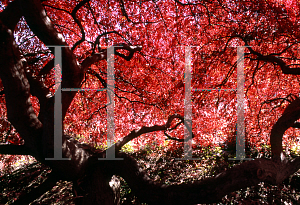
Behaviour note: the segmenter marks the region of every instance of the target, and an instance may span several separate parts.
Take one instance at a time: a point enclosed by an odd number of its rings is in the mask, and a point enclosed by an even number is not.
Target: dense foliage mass
[[[119,189],[108,187],[108,181],[114,174],[123,177],[139,200],[151,204],[175,204],[185,200],[186,204],[220,202],[225,195],[240,189],[256,185],[261,182],[280,184],[299,169],[299,158],[286,158],[290,151],[298,154],[300,106],[299,93],[300,56],[298,47],[300,39],[300,3],[295,0],[284,1],[276,0],[241,1],[190,1],[176,0],[172,1],[82,0],[61,1],[51,0],[8,0],[0,2],[0,121],[2,169],[11,169],[16,159],[30,159],[18,155],[31,155],[42,164],[40,169],[50,170],[40,190],[45,192],[55,185],[49,181],[67,180],[73,182],[73,191],[77,204],[119,204]],[[225,162],[224,155],[228,158],[229,150],[235,150],[237,125],[237,67],[240,60],[237,56],[237,47],[245,46],[244,63],[244,120],[247,157],[261,158],[219,170],[219,174],[191,180],[186,176],[174,180],[183,182],[179,187],[168,181],[175,164],[162,163],[165,171],[153,174],[142,171],[135,159],[126,152],[148,148],[156,154],[162,151],[156,147],[164,147],[167,151],[163,155],[181,158],[185,154],[167,155],[183,149],[184,130],[188,128],[193,139],[187,143],[195,155],[196,150],[223,150],[221,162]],[[63,141],[62,154],[71,161],[45,160],[53,157],[54,149],[54,100],[61,88],[75,88],[90,89],[85,91],[61,91],[62,108]],[[192,122],[185,120],[186,78],[186,47],[191,49]],[[114,103],[114,116],[115,146],[107,148],[107,116],[111,103]],[[114,61],[115,88],[110,87],[107,71],[112,56]],[[105,158],[109,150],[115,150],[116,156],[125,160],[109,162],[97,158]],[[52,46],[62,45],[61,65],[55,65],[54,59],[58,57]],[[23,194],[16,204],[25,198],[29,203],[40,196]],[[208,163],[193,163],[202,172]],[[62,70],[62,79],[55,79],[56,70]],[[271,147],[271,157],[264,154],[266,147]],[[115,55],[110,56],[108,51],[113,45]],[[114,99],[106,97],[110,91],[114,91]],[[147,196],[142,190],[152,193]],[[151,182],[159,177],[161,181]],[[151,156],[151,151],[143,154]],[[255,149],[256,155],[250,154]],[[235,156],[233,151],[229,158]],[[223,183],[231,180],[230,184]]]

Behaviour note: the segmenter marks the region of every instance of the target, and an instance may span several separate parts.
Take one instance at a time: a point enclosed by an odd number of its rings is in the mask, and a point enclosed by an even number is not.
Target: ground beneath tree
[[[178,184],[213,176],[238,163],[239,162],[227,161],[228,153],[215,148],[213,152],[211,148],[201,149],[194,151],[193,155],[201,158],[201,161],[186,161],[174,160],[182,155],[182,150],[166,150],[161,147],[157,147],[154,151],[151,147],[146,147],[142,150],[131,154],[134,158],[138,159],[139,164],[148,174],[152,178],[156,181],[162,182],[166,184]],[[300,172],[297,172],[279,187],[261,183],[257,186],[234,192],[228,195],[223,198],[222,204],[254,204],[300,204]],[[51,170],[48,167],[36,162],[18,169],[9,174],[1,176],[0,181],[0,189],[3,190],[0,199],[0,204],[12,204],[19,196],[24,195],[44,182]],[[72,192],[72,182],[63,181],[59,181],[56,186],[30,204],[32,205],[45,204],[73,204],[75,197]],[[134,195],[124,180],[119,176],[121,184],[121,204],[125,205],[127,204],[139,205],[146,204],[140,202]],[[258,152],[252,151],[252,158]]]

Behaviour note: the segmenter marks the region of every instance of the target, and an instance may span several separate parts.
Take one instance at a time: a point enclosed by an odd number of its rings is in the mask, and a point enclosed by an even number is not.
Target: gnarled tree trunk
[[[119,179],[115,176],[108,175],[103,173],[103,167],[95,166],[95,169],[91,168],[86,176],[81,179],[77,181],[73,182],[73,186],[74,194],[77,195],[75,202],[76,205],[94,205],[98,204],[105,205],[120,205],[120,183]]]

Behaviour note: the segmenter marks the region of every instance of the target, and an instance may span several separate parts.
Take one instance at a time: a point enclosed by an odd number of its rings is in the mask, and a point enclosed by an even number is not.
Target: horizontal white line
[[[80,88],[63,88],[60,90],[65,91],[104,91],[107,89],[94,89]]]
[[[214,90],[224,90],[224,91],[228,90],[232,90],[236,91],[238,89],[199,89],[195,88],[197,89],[191,89],[194,91],[200,91],[205,90],[209,91]]]

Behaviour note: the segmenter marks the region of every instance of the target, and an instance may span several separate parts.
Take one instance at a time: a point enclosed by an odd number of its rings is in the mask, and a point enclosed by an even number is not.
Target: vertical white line
[[[115,133],[114,112],[114,104],[115,106],[114,97],[115,82],[114,67],[114,54],[115,46],[112,46],[107,49],[107,86],[106,90],[107,92],[107,108],[106,106],[107,112],[107,141],[106,158],[98,158],[98,160],[121,160],[124,158],[115,158],[115,150],[114,141]]]
[[[245,81],[244,76],[244,51],[245,47],[242,46],[237,48],[237,129],[236,150],[236,157],[239,161],[246,157],[245,156],[245,128],[244,119],[245,121],[244,114],[244,85]]]
[[[114,67],[114,52],[113,47],[109,47],[108,50],[107,73],[107,119],[107,144],[108,148],[112,146],[114,143],[114,131],[115,127],[114,120],[114,90],[115,86]]]
[[[70,158],[62,158],[62,132],[63,134],[62,125],[62,111],[61,92],[62,72],[62,53],[61,51],[62,47],[66,47],[64,46],[47,46],[49,47],[53,47],[55,48],[54,53],[55,58],[54,61],[54,65],[56,65],[55,72],[55,89],[57,86],[57,89],[54,96],[54,158],[45,158],[45,160],[70,160]]]
[[[191,90],[191,81],[192,77],[191,72],[191,47],[187,46],[186,48],[185,46],[185,79],[184,77],[185,85],[185,91],[184,110],[184,120],[185,124],[189,124],[191,129],[192,129],[192,117]],[[192,154],[190,144],[187,142],[192,139],[192,135],[187,128],[187,126],[184,126],[184,158],[192,158]]]

